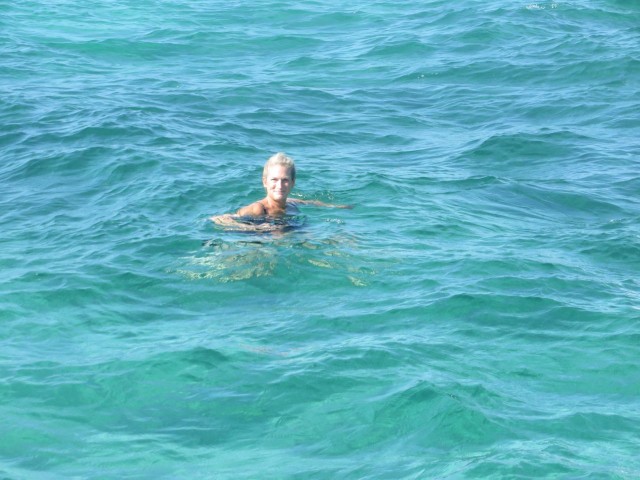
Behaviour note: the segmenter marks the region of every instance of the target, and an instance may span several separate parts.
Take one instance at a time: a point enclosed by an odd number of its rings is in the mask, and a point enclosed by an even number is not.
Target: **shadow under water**
[[[292,279],[305,279],[314,272],[319,273],[318,269],[335,280],[342,278],[357,286],[366,286],[371,276],[375,274],[374,270],[364,265],[363,259],[358,253],[360,249],[356,238],[343,232],[329,231],[321,225],[311,228],[306,228],[304,216],[293,216],[285,221],[273,222],[275,228],[268,230],[228,229],[223,227],[224,237],[212,238],[202,242],[201,248],[190,256],[182,257],[175,272],[192,280],[211,279],[225,283],[263,277],[286,276]]]

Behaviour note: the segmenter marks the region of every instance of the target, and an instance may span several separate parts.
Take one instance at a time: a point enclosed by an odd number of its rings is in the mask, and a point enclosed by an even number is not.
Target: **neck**
[[[280,201],[267,197],[266,199],[266,203],[270,212],[284,212],[286,209],[286,205],[287,201],[286,198]]]

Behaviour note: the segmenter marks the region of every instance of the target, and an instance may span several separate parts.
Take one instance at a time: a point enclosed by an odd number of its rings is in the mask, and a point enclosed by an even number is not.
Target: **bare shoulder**
[[[262,203],[258,201],[251,204],[238,210],[236,215],[243,216],[261,216],[266,214],[266,209]]]

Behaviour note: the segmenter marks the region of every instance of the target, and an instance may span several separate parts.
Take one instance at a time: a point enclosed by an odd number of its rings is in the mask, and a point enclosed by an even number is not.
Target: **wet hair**
[[[293,159],[281,152],[279,152],[272,156],[268,159],[264,166],[263,173],[263,178],[267,177],[269,166],[281,165],[289,169],[291,173],[291,179],[295,182],[296,172],[295,164]]]

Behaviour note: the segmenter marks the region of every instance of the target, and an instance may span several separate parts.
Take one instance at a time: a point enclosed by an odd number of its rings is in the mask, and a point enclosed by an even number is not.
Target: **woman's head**
[[[269,167],[278,165],[286,168],[289,170],[292,180],[295,181],[296,175],[295,163],[292,159],[283,153],[279,152],[269,158],[265,164],[263,171],[263,179],[267,178]]]

